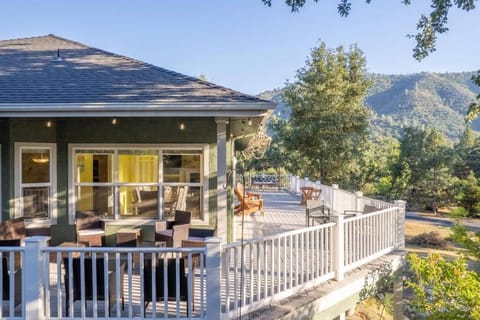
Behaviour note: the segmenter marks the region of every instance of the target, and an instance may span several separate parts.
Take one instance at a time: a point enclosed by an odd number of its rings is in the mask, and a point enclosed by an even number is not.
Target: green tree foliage
[[[464,179],[460,180],[457,184],[455,197],[458,201],[460,206],[467,210],[467,216],[472,216],[476,215],[480,213],[480,187],[477,179],[471,171],[470,174]]]
[[[355,160],[357,164],[358,170],[352,178],[356,180],[353,186],[358,186],[355,190],[361,190],[365,194],[378,196],[388,200],[392,199],[394,188],[392,176],[393,176],[393,169],[399,158],[400,152],[400,146],[398,140],[390,137],[375,137],[367,142],[363,157]]]
[[[398,195],[403,195],[408,198],[412,205],[432,207],[434,212],[439,205],[446,204],[452,196],[449,192],[455,180],[451,173],[451,170],[449,166],[451,154],[444,138],[437,130],[428,128],[424,130],[417,128],[406,128],[404,137],[400,140],[400,154],[398,163],[393,172],[394,178],[394,182],[397,186]]]
[[[472,167],[477,159],[472,159],[472,154],[475,147],[475,138],[472,131],[470,126],[467,126],[465,130],[463,135],[459,141],[454,147],[454,159],[452,159],[454,162],[454,168],[456,176],[463,179],[467,177],[473,169]]]
[[[480,261],[480,233],[476,233],[473,237],[471,232],[469,232],[465,226],[457,224],[453,229],[452,239],[466,249],[465,253],[466,257],[471,258],[477,261]]]
[[[476,101],[471,103],[469,107],[466,117],[465,118],[466,123],[471,122],[477,119],[479,114],[480,114],[480,94],[476,96]],[[476,75],[472,76],[472,80],[476,85],[480,87],[480,71],[478,71]]]
[[[298,70],[295,83],[289,85],[284,92],[283,99],[291,109],[290,119],[284,125],[280,133],[287,151],[295,157],[291,167],[298,167],[296,173],[318,179],[325,183],[338,183],[347,180],[351,171],[352,160],[360,154],[365,143],[368,124],[367,119],[368,111],[363,102],[371,83],[365,77],[365,67],[366,61],[360,49],[354,46],[347,52],[343,47],[339,47],[334,50],[326,48],[324,42],[312,50],[304,68]]]
[[[415,313],[420,318],[436,320],[437,319],[480,319],[480,292],[478,289],[480,285],[480,280],[477,273],[467,269],[467,265],[465,259],[458,259],[451,261],[447,261],[439,255],[431,255],[426,258],[422,258],[414,254],[409,254],[408,259],[411,272],[410,276],[407,282],[407,286],[413,290],[414,298],[409,299],[408,305]]]

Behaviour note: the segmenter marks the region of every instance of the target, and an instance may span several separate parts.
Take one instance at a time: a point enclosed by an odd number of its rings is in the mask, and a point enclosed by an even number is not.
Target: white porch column
[[[51,237],[37,236],[25,238],[24,266],[22,287],[24,294],[24,302],[23,306],[26,319],[45,319],[45,310],[44,306],[45,298],[43,287],[44,281],[44,266],[45,266],[42,252],[42,248],[48,247],[47,242]]]
[[[298,194],[300,193],[300,177],[298,176],[296,176],[295,185],[295,193]]]
[[[363,196],[363,192],[359,191],[356,191],[355,194],[356,198],[355,205],[355,209],[353,210],[359,211],[363,211],[362,202]],[[358,212],[357,215],[360,215]]]
[[[333,215],[331,218],[331,222],[333,222],[336,224],[333,230],[333,267],[335,274],[335,280],[342,281],[344,277],[344,271],[345,245],[344,241],[345,237],[344,232],[345,232],[344,223],[344,215]]]
[[[207,313],[206,315],[208,319],[216,320],[221,318],[221,270],[222,261],[221,258],[221,244],[219,238],[207,238],[206,243],[207,250],[206,257],[206,270],[209,270],[206,274],[206,287],[207,293],[206,297],[207,307]]]
[[[331,206],[334,212],[335,211],[337,210],[336,195],[337,191],[339,187],[338,184],[332,184],[331,202]]]
[[[227,163],[226,130],[227,118],[216,119],[217,127],[217,236],[220,237],[224,244],[227,240],[228,221],[227,216]]]

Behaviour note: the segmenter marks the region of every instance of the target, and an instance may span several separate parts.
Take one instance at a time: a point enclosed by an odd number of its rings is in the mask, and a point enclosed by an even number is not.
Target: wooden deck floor
[[[234,221],[234,241],[240,241],[242,238],[242,221],[243,223],[243,239],[252,239],[288,231],[305,227],[305,207],[300,204],[300,196],[291,194],[286,192],[277,191],[266,191],[261,192],[264,203],[265,213],[263,216],[258,212],[252,215],[240,216],[235,216]]]

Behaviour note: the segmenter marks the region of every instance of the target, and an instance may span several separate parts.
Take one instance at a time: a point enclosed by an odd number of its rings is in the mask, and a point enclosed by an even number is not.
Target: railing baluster
[[[139,269],[140,275],[140,288],[142,288],[140,291],[140,317],[143,318],[145,317],[145,307],[144,309],[145,301],[145,294],[143,288],[145,288],[144,269],[144,262],[145,258],[144,253],[142,250],[139,255],[140,263]]]
[[[98,284],[97,279],[97,267],[96,269],[97,261],[97,253],[93,251],[92,258],[92,268],[91,273],[92,271],[92,280],[93,284]],[[98,292],[97,294],[97,289],[96,285],[93,289],[93,312],[94,318],[98,316],[98,313],[97,308],[98,310],[97,298]]]
[[[7,270],[3,270],[3,251],[0,251],[0,261],[1,259],[2,263],[0,263],[0,275],[3,275],[4,272],[7,272]],[[2,289],[1,291],[0,289],[0,302],[3,302],[3,288],[5,285],[5,283],[3,283],[3,277],[4,276],[0,277],[0,282]],[[0,308],[0,318],[3,318],[3,308],[4,307]]]
[[[107,252],[103,252],[103,278],[105,282],[104,287],[104,301],[105,299],[104,307],[105,317],[109,317],[110,306],[110,302],[108,298],[105,297],[109,297],[108,290],[110,285],[109,281],[108,272],[108,262],[109,256]],[[92,265],[98,263],[93,261],[92,261]],[[93,268],[96,269],[96,268],[97,267]]]
[[[128,252],[127,255],[127,266],[128,270],[127,271],[128,277],[127,282],[128,280],[128,314],[130,319],[134,318],[133,317],[133,302],[132,281],[132,252]],[[119,288],[117,288],[117,291],[119,291]],[[119,270],[116,271],[119,272]]]
[[[50,256],[48,252],[43,252],[42,255],[43,255],[44,267],[43,265],[44,271],[44,283],[42,284],[44,289],[45,305],[45,314],[50,314],[50,284],[50,267],[49,269],[50,260],[49,258]]]
[[[234,252],[234,263],[233,267],[234,273],[234,309],[237,310],[239,306],[239,296],[238,291],[239,287],[238,276],[238,264],[239,266],[238,259],[238,247],[235,247]]]
[[[249,260],[250,270],[249,275],[250,273],[249,293],[250,303],[254,302],[253,301],[254,283],[254,263],[253,248],[253,244],[249,244],[249,255],[250,259]]]
[[[264,290],[264,294],[263,298],[267,298],[268,294],[268,273],[267,250],[267,243],[266,241],[262,241],[263,247],[263,255],[264,273],[263,281],[264,285],[263,286]]]
[[[257,276],[257,282],[256,280],[257,287],[257,291],[256,289],[257,295],[257,301],[261,300],[261,290],[262,286],[261,279],[261,258],[260,241],[256,242],[256,254],[257,268],[256,272]]]

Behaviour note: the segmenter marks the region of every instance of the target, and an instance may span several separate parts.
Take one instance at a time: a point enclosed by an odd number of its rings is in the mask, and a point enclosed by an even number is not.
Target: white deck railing
[[[299,291],[308,289],[334,277],[333,262],[333,222],[309,228],[287,232],[277,235],[230,244],[222,247],[222,312],[225,319],[238,318],[242,315],[258,309],[280,299],[293,295]]]
[[[17,306],[22,306],[24,301],[21,288],[22,286],[21,261],[23,261],[24,247],[1,247],[0,256],[0,302],[2,302],[0,310],[0,319],[24,319],[25,312],[23,308]],[[5,306],[2,301],[9,301]]]
[[[396,249],[402,249],[404,244],[404,226],[405,204],[402,200],[392,204],[364,197],[361,193],[351,193],[339,190],[337,186],[330,187],[316,184],[316,188],[321,188],[324,203],[332,203],[335,214],[329,223],[261,238],[224,245],[216,238],[207,239],[205,248],[90,248],[48,247],[46,237],[31,237],[25,239],[25,247],[0,247],[0,258],[8,258],[7,278],[0,278],[0,285],[4,289],[5,280],[9,282],[9,295],[20,299],[2,299],[10,301],[0,309],[0,318],[17,319],[93,319],[100,318],[129,319],[133,318],[226,319],[236,318],[334,278],[340,282],[346,273]],[[105,279],[104,292],[89,292],[83,283],[88,277],[94,284],[99,277]],[[343,210],[361,210],[366,204],[375,206],[378,211],[353,217],[342,215]],[[158,290],[163,290],[163,296],[169,296],[168,287],[175,288],[171,301],[161,298],[148,303],[147,296],[156,297]],[[169,270],[167,259],[154,260],[164,264],[163,269],[156,270],[155,262],[148,263],[154,256],[174,259]],[[66,277],[66,273],[73,274],[75,263],[80,263],[80,278],[76,286],[72,277]],[[156,283],[158,276],[164,280],[162,287],[151,286],[145,289],[146,282]],[[185,270],[186,287],[180,281],[181,269]],[[18,279],[17,264],[21,272],[20,287],[16,286]],[[104,268],[94,268],[98,259]],[[80,290],[76,297],[73,291],[74,286]],[[180,285],[187,293],[181,293]],[[79,262],[73,262],[75,257]]]

